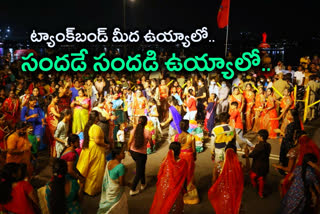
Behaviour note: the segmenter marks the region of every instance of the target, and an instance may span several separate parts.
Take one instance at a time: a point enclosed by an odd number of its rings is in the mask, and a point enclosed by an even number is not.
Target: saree
[[[171,127],[180,134],[182,133],[181,129],[180,128],[180,122],[182,119],[181,115],[179,113],[175,107],[170,105],[169,110],[171,113],[173,119],[171,123],[170,124]]]
[[[175,213],[183,213],[183,201],[182,197],[178,197],[184,193],[184,185],[186,180],[187,174],[187,165],[188,165],[186,161],[182,159],[177,162],[174,158],[173,150],[169,150],[167,156],[163,162],[160,167],[157,178],[158,180],[156,186],[156,191],[151,208],[149,212],[151,214],[157,213],[158,214],[166,214],[174,210]]]
[[[264,106],[265,100],[265,96],[262,94],[257,94],[256,97],[254,107],[254,125],[252,131],[257,132],[260,130],[261,124],[261,120],[260,116]]]
[[[135,95],[134,102],[134,116],[138,117],[139,116],[145,116],[146,114],[146,107],[147,101],[145,97],[143,97],[137,98]]]
[[[209,190],[208,194],[208,198],[215,211],[216,214],[237,214],[239,213],[244,185],[244,178],[241,166],[236,153],[232,149],[228,149],[226,152],[225,159],[222,171],[216,181]]]
[[[81,107],[80,106],[76,106],[75,108],[74,106],[73,118],[72,129],[72,133],[77,133],[83,131],[85,126],[88,121],[89,115],[89,110]],[[82,104],[90,104],[90,99],[85,97],[81,98],[80,97],[76,97],[75,100],[80,102]]]
[[[56,156],[55,145],[56,141],[55,143],[54,137],[55,131],[57,127],[58,123],[58,119],[52,112],[52,108],[54,108],[56,112],[59,112],[59,109],[54,105],[49,105],[47,111],[47,116],[46,118],[47,126],[49,130],[49,134],[50,152],[51,156],[54,157]]]
[[[275,102],[274,98],[270,97],[269,97],[266,104],[266,108],[269,108],[273,106],[273,108],[269,110],[265,109],[261,114],[261,121],[263,121],[260,125],[260,129],[266,129],[269,133],[269,138],[273,139],[277,138],[277,133],[274,132],[274,129],[277,129],[279,125],[279,124],[278,120],[271,120],[269,119],[276,118],[277,118],[277,112],[275,106]]]
[[[302,166],[304,155],[310,153],[314,154],[317,158],[319,164],[320,157],[320,153],[319,149],[313,140],[306,135],[303,135],[299,138],[298,143],[300,146],[297,158],[297,160],[290,173],[287,174],[283,180],[283,182],[281,185],[281,192],[282,196],[285,196],[289,189],[292,183],[293,182],[290,182],[289,178],[297,166]]]
[[[94,196],[100,193],[102,184],[105,167],[106,157],[106,152],[104,148],[97,145],[94,140],[94,137],[104,138],[104,134],[102,130],[98,125],[95,124],[90,127],[89,132],[89,147],[82,150],[77,164],[77,168],[81,175],[86,178],[84,186],[84,192],[91,196]]]
[[[199,203],[199,199],[198,194],[196,187],[194,183],[194,179],[195,163],[192,148],[188,148],[190,149],[185,149],[181,150],[180,155],[180,159],[184,160],[188,163],[187,170],[187,193],[184,194],[183,198],[184,204],[197,204]]]
[[[205,119],[204,124],[204,128],[209,134],[209,138],[211,135],[212,129],[214,128],[216,112],[216,104],[218,103],[214,102],[210,102],[207,107],[206,110],[207,113]]]
[[[81,212],[80,204],[77,197],[78,196],[78,192],[80,188],[78,182],[77,184],[77,180],[72,178],[68,173],[65,177],[67,182],[68,180],[71,184],[70,192],[66,197],[66,214],[80,214]],[[37,194],[39,199],[39,203],[41,211],[42,214],[50,214],[50,207],[49,198],[51,193],[50,182],[49,183],[42,187],[37,190]]]
[[[290,96],[287,96],[283,97],[280,104],[281,110],[281,111],[285,111],[286,109],[286,112],[283,117],[282,123],[280,129],[281,131],[285,133],[286,128],[290,122],[290,121],[287,117],[289,108],[293,109],[292,108],[292,103],[293,103],[291,98]]]
[[[229,104],[231,105],[232,102],[237,102],[238,104],[238,109],[239,111],[242,105],[242,98],[241,100],[242,96],[240,93],[240,99],[236,98],[234,95],[230,95],[229,98]]]
[[[116,180],[111,179],[108,168],[109,161],[108,163],[105,170],[102,187],[101,197],[97,214],[127,214],[128,212],[127,198],[125,193],[124,192],[124,187],[120,186],[119,183],[119,178],[115,179]]]
[[[253,123],[254,115],[253,109],[255,96],[254,92],[250,91],[244,91],[244,98],[246,103],[245,118],[246,131],[250,131],[253,127]]]
[[[19,101],[17,98],[14,102],[13,99],[9,97],[9,98],[6,99],[3,104],[3,111],[5,116],[5,120],[14,127],[18,120],[20,115],[19,114]]]

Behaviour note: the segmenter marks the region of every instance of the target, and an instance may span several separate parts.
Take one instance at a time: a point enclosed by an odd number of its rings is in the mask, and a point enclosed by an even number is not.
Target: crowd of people
[[[145,171],[148,154],[154,153],[161,145],[161,137],[168,126],[168,134],[169,152],[160,165],[155,196],[149,213],[182,213],[184,204],[196,204],[200,203],[194,175],[197,153],[204,151],[205,140],[209,139],[208,147],[212,155],[213,166],[212,185],[208,192],[208,197],[216,213],[239,213],[244,183],[244,174],[248,173],[253,186],[258,188],[258,197],[265,198],[264,187],[269,169],[269,158],[271,151],[271,145],[267,139],[279,139],[281,144],[279,163],[272,166],[284,177],[279,185],[282,198],[281,213],[316,213],[319,208],[319,174],[320,149],[304,132],[303,121],[300,119],[302,108],[297,99],[308,99],[310,104],[319,99],[320,60],[316,55],[312,61],[307,57],[302,57],[295,72],[289,64],[286,68],[280,61],[269,74],[253,70],[240,73],[231,81],[224,80],[217,72],[207,73],[167,73],[162,67],[158,72],[148,73],[143,72],[129,73],[96,73],[91,70],[81,73],[22,73],[19,61],[5,65],[0,72],[2,89],[0,87],[0,183],[0,211],[6,213],[81,213],[81,201],[83,194],[91,196],[101,195],[98,213],[128,213],[127,197],[124,188],[129,183],[124,179],[126,173],[125,166],[120,162],[129,154],[136,164],[136,172],[130,188],[129,196],[134,196],[142,192],[147,186]],[[52,170],[53,176],[47,184],[36,191],[29,182],[34,177],[40,151],[47,151],[53,161]],[[312,121],[319,117],[319,104],[307,108],[307,120]],[[243,135],[250,132],[256,133],[259,143],[255,145]],[[293,89],[295,85],[301,93],[294,97]],[[310,90],[309,94],[303,93],[307,86]],[[241,158],[237,155],[238,151],[244,152]]]

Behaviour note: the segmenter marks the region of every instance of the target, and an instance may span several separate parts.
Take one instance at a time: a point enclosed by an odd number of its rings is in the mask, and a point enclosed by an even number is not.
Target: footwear
[[[142,192],[147,186],[147,183],[143,185],[141,183],[141,187],[140,188]]]
[[[132,196],[139,194],[140,191],[138,190],[134,191],[132,190],[131,189],[129,193],[131,197]]]

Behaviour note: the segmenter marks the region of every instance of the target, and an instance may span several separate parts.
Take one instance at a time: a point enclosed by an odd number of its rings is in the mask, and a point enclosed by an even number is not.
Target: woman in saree
[[[67,146],[62,152],[60,159],[62,159],[66,161],[67,162],[68,170],[67,172],[69,176],[70,176],[75,179],[80,181],[80,183],[84,183],[84,179],[78,171],[76,167],[77,163],[79,159],[79,156],[76,150],[77,149],[80,147],[80,140],[79,136],[75,134],[71,134],[68,138],[67,142]]]
[[[168,113],[167,111],[169,107],[168,106],[168,101],[167,101],[169,94],[169,89],[166,83],[165,79],[162,79],[160,84],[159,87],[160,105],[160,121],[165,121],[163,120],[167,119]]]
[[[302,165],[296,167],[289,179],[292,183],[287,193],[283,199],[281,203],[281,214],[303,214],[308,213],[312,214],[317,212],[316,208],[317,204],[317,198],[319,198],[320,190],[319,180],[316,173],[313,168],[309,165],[310,163],[314,164],[318,164],[318,159],[314,154],[306,153],[303,158]]]
[[[74,101],[71,104],[71,108],[73,108],[73,118],[72,129],[72,133],[79,133],[83,131],[85,126],[88,121],[90,100],[89,98],[85,97],[84,90],[85,89],[79,89],[78,94],[80,95],[76,97],[75,97]]]
[[[106,166],[102,185],[101,196],[99,207],[98,214],[127,214],[128,212],[127,198],[125,192],[125,178],[124,180],[125,172],[125,166],[120,162],[125,158],[125,154],[122,148],[117,147],[112,150],[111,154],[113,159],[108,162]]]
[[[56,158],[53,162],[52,170],[53,172],[53,176],[49,182],[42,188],[38,189],[38,196],[42,213],[44,214],[55,213],[80,214],[81,210],[79,201],[81,193],[81,189],[79,183],[78,185],[77,180],[72,177],[68,174],[68,168],[67,164],[65,160]]]
[[[277,118],[277,113],[275,104],[275,100],[273,96],[273,90],[272,88],[268,88],[267,91],[267,101],[266,99],[265,107],[261,114],[261,120],[260,129],[264,129],[268,130],[269,134],[269,138],[273,139],[277,138],[277,133],[273,130],[278,129],[280,123],[276,120],[273,119],[276,118]]]
[[[183,198],[184,202],[184,204],[197,204],[199,203],[199,199],[197,190],[195,184],[194,174],[195,168],[196,152],[195,137],[188,133],[189,125],[189,121],[187,120],[181,120],[180,122],[181,134],[176,134],[176,135],[172,137],[172,141],[170,142],[179,142],[181,145],[181,149],[180,158],[187,161],[188,165],[187,176],[187,193],[185,193]]]
[[[216,109],[217,105],[216,98],[216,94],[210,94],[210,97],[208,99],[208,103],[205,103],[206,109],[206,115],[204,123],[204,128],[208,133],[210,138],[212,130],[214,127],[216,115]]]
[[[254,118],[254,113],[253,108],[254,104],[255,94],[252,90],[252,85],[249,83],[246,84],[246,89],[243,94],[246,103],[245,114],[245,124],[246,130],[247,132],[251,130],[252,130],[253,126]]]
[[[230,95],[228,99],[229,105],[229,109],[231,109],[231,103],[233,102],[237,102],[238,104],[238,109],[241,115],[242,115],[245,104],[245,101],[243,96],[240,92],[239,88],[238,87],[234,87],[232,94]]]
[[[7,122],[9,126],[12,130],[14,128],[19,118],[19,99],[17,99],[15,94],[13,90],[10,90],[9,95],[9,96],[3,103],[2,110],[4,114],[4,118]]]
[[[108,147],[104,142],[104,134],[101,128],[96,124],[99,120],[99,115],[97,111],[92,111],[89,116],[89,119],[84,129],[84,139],[81,153],[80,154],[79,160],[77,164],[77,168],[81,175],[85,177],[84,190],[85,193],[91,196],[94,196],[100,193],[102,184],[104,171],[105,167],[106,157],[106,151]]]
[[[282,119],[282,123],[280,128],[281,132],[285,132],[287,125],[291,122],[288,118],[288,111],[293,108],[293,102],[290,93],[289,89],[286,88],[283,92],[283,98],[282,98],[280,103],[281,113],[278,119]]]
[[[286,167],[280,165],[274,164],[273,165],[275,168],[283,170],[288,173],[285,177],[285,178],[281,180],[280,185],[280,193],[281,197],[284,197],[289,189],[291,185],[291,182],[290,177],[297,166],[301,166],[303,162],[303,158],[305,154],[310,153],[314,154],[317,158],[317,160],[320,160],[320,153],[319,149],[312,139],[308,137],[304,131],[299,130],[298,129],[294,135],[295,135],[296,146],[289,150],[287,156],[289,159],[288,166]]]
[[[180,134],[181,133],[180,124],[181,119],[182,121],[182,116],[180,115],[178,111],[174,105],[174,97],[170,96],[168,99],[168,102],[170,106],[169,109],[169,114],[168,119],[164,122],[161,123],[161,126],[165,126],[170,123],[168,134],[168,139],[169,143],[172,141],[170,141],[172,137],[173,136],[178,133]]]
[[[99,114],[99,121],[97,124],[103,131],[105,133],[104,138],[105,142],[106,142],[110,143],[108,139],[109,128],[109,124],[110,114],[106,111],[104,107],[105,105],[105,98],[101,97],[100,96],[99,100],[94,103],[93,111],[97,111]]]
[[[264,89],[263,86],[259,86],[258,88],[259,92],[256,94],[254,108],[254,125],[252,131],[257,132],[260,130],[261,124],[261,120],[260,116],[262,111],[264,107],[265,101]]]
[[[290,109],[287,114],[287,118],[290,122],[288,126],[287,125],[286,130],[287,131],[283,132],[279,129],[276,129],[275,132],[280,134],[280,140],[281,144],[279,158],[279,164],[284,167],[288,167],[289,161],[290,160],[288,156],[287,155],[290,150],[296,146],[294,138],[294,133],[295,135],[296,130],[301,130],[301,127],[299,119],[298,111]],[[284,170],[280,169],[279,168],[279,172],[283,175],[287,174]]]
[[[58,124],[58,120],[60,117],[59,111],[57,103],[58,103],[58,93],[55,93],[49,96],[51,101],[48,107],[47,108],[47,114],[46,118],[47,128],[49,129],[49,133],[50,153],[52,157],[56,157],[55,143],[54,136]]]
[[[213,175],[213,184],[208,193],[208,198],[215,211],[216,214],[237,214],[239,213],[244,185],[244,178],[242,168],[237,156],[236,151],[236,147],[230,148],[227,145],[223,166],[221,172],[219,167],[216,168]]]
[[[151,214],[157,213],[158,214],[168,214],[166,213],[182,214],[184,206],[183,197],[185,190],[186,181],[187,175],[188,163],[183,159],[179,158],[181,148],[181,144],[178,142],[172,142],[169,147],[169,151],[166,157],[162,162],[157,176],[158,180],[156,186],[156,191],[151,208],[149,212]]]
[[[66,109],[70,108],[71,91],[70,90],[71,83],[67,83],[66,85],[62,86],[60,86],[58,91],[59,95],[59,99],[58,104],[59,112],[61,112]]]

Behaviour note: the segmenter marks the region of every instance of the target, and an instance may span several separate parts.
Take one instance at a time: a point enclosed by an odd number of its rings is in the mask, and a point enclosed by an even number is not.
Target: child
[[[260,198],[264,198],[264,187],[265,179],[269,171],[269,158],[271,150],[271,146],[267,141],[269,134],[267,130],[263,129],[259,130],[257,139],[258,137],[259,142],[255,147],[253,151],[249,154],[249,150],[246,146],[245,152],[246,153],[242,156],[248,160],[248,158],[253,158],[253,160],[251,170],[249,174],[253,187],[257,187],[257,182],[255,181],[258,181],[258,189],[259,187],[258,193]]]
[[[117,133],[117,141],[118,147],[122,147],[124,145],[125,141],[125,136],[124,132],[125,128],[125,123],[121,123],[123,124],[120,124],[120,128]]]
[[[235,129],[237,136],[236,145],[238,149],[242,149],[241,148],[239,144],[239,139],[241,142],[245,142],[251,147],[253,147],[253,144],[247,139],[243,137],[243,125],[240,112],[239,113],[238,107],[238,103],[236,102],[232,102],[230,108],[229,115],[230,113],[230,121],[229,125]]]

